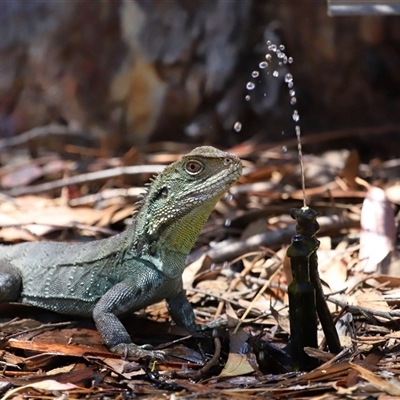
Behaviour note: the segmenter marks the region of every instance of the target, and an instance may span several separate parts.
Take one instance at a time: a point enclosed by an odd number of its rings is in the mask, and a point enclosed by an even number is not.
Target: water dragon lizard
[[[240,177],[242,166],[239,157],[208,146],[197,148],[169,166],[155,178],[139,205],[132,224],[123,232],[109,238],[82,243],[39,242],[0,246],[0,302],[19,301],[64,314],[92,317],[104,342],[111,351],[131,359],[150,358],[163,359],[163,352],[134,344],[119,317],[128,314],[165,299],[171,316],[176,324],[194,331],[199,328],[195,321],[194,313],[182,287],[182,274],[187,256],[215,205],[228,189]]]

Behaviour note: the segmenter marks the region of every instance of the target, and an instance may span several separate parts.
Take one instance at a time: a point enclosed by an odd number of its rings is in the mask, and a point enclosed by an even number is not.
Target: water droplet
[[[268,45],[272,44],[271,43],[271,41],[269,40],[265,43]]]
[[[226,199],[229,203],[230,202],[233,200],[233,196],[229,191],[226,195]]]
[[[272,44],[268,46],[268,50],[270,50],[274,52],[276,52],[277,48],[278,47],[274,44]]]
[[[293,82],[289,82],[287,85],[289,89],[293,88],[294,85]]]
[[[289,93],[290,96],[295,96],[295,90],[290,90]]]
[[[277,50],[277,54],[278,58],[283,59],[285,56],[285,54],[279,51],[279,53]]]
[[[246,95],[245,98],[246,101],[250,101],[250,95]]]
[[[292,117],[292,119],[296,122],[298,122],[300,118],[297,110],[294,110]]]
[[[228,227],[231,225],[231,220],[230,219],[226,219],[224,223],[225,226]]]
[[[293,76],[289,73],[288,72],[285,76],[284,80],[288,83],[293,81]]]
[[[294,105],[298,102],[297,101],[296,97],[292,97],[290,101],[291,106],[292,105]]]
[[[242,128],[242,123],[238,121],[234,124],[234,129],[236,132],[240,132],[240,131]]]
[[[267,60],[271,60],[272,58],[271,54],[266,54],[265,57]]]
[[[292,57],[288,57],[288,62],[290,65],[293,61],[293,58]]]
[[[287,152],[288,148],[287,150],[287,146],[282,146],[282,150],[283,152]]]
[[[278,62],[278,66],[282,66],[282,62]]]
[[[295,128],[297,138],[301,139],[300,138],[301,134],[301,130],[299,125],[296,125]]]
[[[283,131],[281,133],[283,136],[285,132]]]
[[[280,44],[279,49],[283,51],[284,49],[285,51],[285,46],[283,45],[281,45]]]
[[[268,63],[266,61],[262,61],[261,63],[260,61],[259,67],[262,69],[264,69],[268,67]]]
[[[278,77],[279,76],[279,72],[277,71],[273,71],[273,75],[274,77]]]
[[[255,88],[255,84],[253,82],[249,82],[246,84],[246,88],[249,90],[253,90]]]
[[[252,75],[253,78],[257,78],[259,76],[259,72],[257,71],[253,71],[251,75]]]

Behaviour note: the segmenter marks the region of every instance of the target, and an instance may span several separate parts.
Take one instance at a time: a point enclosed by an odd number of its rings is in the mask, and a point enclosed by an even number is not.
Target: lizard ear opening
[[[199,173],[204,169],[204,165],[198,161],[196,160],[190,160],[185,164],[185,168],[188,173],[192,175],[195,175]]]
[[[165,187],[161,190],[160,194],[161,192],[161,197],[164,198],[168,197],[168,189],[169,188]]]
[[[159,197],[163,198],[164,199],[168,197],[168,189],[167,187],[163,187],[160,191],[159,193]]]
[[[168,197],[169,193],[168,187],[162,187],[161,189],[154,194],[151,200],[152,202],[161,199],[166,199]]]

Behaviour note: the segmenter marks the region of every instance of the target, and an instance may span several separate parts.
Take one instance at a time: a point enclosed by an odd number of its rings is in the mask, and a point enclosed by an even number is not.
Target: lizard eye
[[[193,160],[191,160],[186,163],[185,168],[188,173],[192,175],[195,175],[202,171],[203,167],[203,166],[200,162]]]

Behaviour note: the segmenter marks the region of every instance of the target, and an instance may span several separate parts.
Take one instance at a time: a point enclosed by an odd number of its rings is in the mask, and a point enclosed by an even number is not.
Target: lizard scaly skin
[[[241,163],[238,157],[209,146],[195,148],[180,160],[168,166],[152,182],[137,211],[133,223],[122,233],[109,238],[86,243],[65,243],[51,242],[25,243],[9,246],[0,246],[0,302],[19,301],[64,314],[93,317],[97,328],[106,345],[114,352],[135,359],[149,357],[162,359],[162,352],[148,350],[146,346],[138,346],[132,343],[129,335],[118,317],[139,310],[166,298],[171,317],[179,325],[195,331],[196,327],[193,311],[182,288],[182,274],[187,256],[196,241],[200,231],[217,202],[241,174]]]

